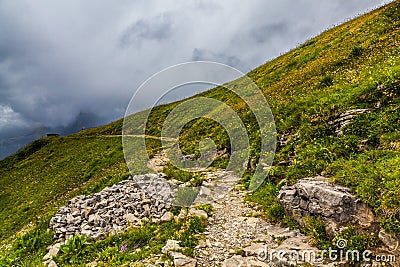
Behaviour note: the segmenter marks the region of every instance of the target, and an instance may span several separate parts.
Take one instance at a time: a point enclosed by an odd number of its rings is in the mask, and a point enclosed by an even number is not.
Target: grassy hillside
[[[382,227],[391,232],[400,234],[400,170],[400,107],[399,103],[400,87],[400,2],[396,2],[325,32],[286,54],[251,71],[248,75],[259,86],[266,97],[274,114],[279,138],[283,136],[287,139],[278,149],[269,179],[249,199],[263,205],[269,217],[281,220],[285,219],[281,208],[275,201],[280,181],[284,179],[289,183],[305,177],[323,173],[337,183],[350,187],[356,195],[371,206],[381,217]],[[122,124],[121,120],[102,127],[86,130],[67,137],[50,137],[41,139],[31,144],[12,156],[0,162],[0,238],[3,242],[31,221],[50,216],[76,194],[96,192],[106,185],[122,180],[128,173],[123,157],[120,138]],[[222,127],[207,119],[198,119],[190,123],[183,131],[180,140],[184,153],[198,153],[197,146],[199,141],[206,137],[212,138],[217,144],[218,150],[229,149],[229,139]],[[243,121],[250,135],[252,161],[256,163],[259,155],[260,139],[255,118],[245,103],[221,86],[199,95],[220,100],[234,108]],[[343,111],[367,107],[371,112],[359,116],[343,130],[343,136],[334,135],[330,122]],[[148,122],[147,132],[148,136],[159,136],[163,121],[177,103],[156,107],[152,112]],[[159,140],[151,138],[148,147],[152,155],[159,147]],[[213,164],[217,167],[224,167],[228,158],[223,156]],[[144,172],[149,170],[139,168],[138,172]],[[232,82],[240,86],[240,80]],[[283,161],[291,164],[277,164]]]
[[[124,165],[120,137],[87,137],[83,138],[77,137],[49,137],[35,141],[16,154],[1,162],[1,176],[0,185],[2,189],[0,200],[2,204],[0,208],[1,224],[0,238],[4,239],[22,228],[37,216],[44,216],[56,211],[59,206],[67,203],[70,198],[86,191],[96,190],[110,182],[118,180],[128,173]]]

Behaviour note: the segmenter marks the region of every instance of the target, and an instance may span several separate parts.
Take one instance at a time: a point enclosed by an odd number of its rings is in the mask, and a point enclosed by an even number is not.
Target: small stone
[[[91,263],[86,264],[86,267],[95,267],[99,264],[95,261],[93,262],[89,262]]]
[[[50,247],[49,252],[42,258],[45,260],[51,259],[52,257],[57,255],[59,251],[61,244],[59,243],[56,244]]]
[[[178,252],[172,252],[171,254],[170,252],[172,259],[173,257],[174,266],[177,267],[196,267],[197,265],[197,261],[194,259],[184,255]]]
[[[303,251],[315,251],[317,255],[318,250],[312,247],[311,247],[308,241],[307,237],[302,236],[298,236],[296,237],[292,237],[285,240],[276,248],[277,251],[281,250],[282,251],[288,251],[292,250]]]
[[[104,238],[104,234],[100,232],[100,234],[98,231],[97,233],[93,233],[92,236],[93,239],[96,240],[96,241]]]
[[[167,212],[160,218],[160,222],[166,222],[171,221],[174,217],[173,213],[169,212]]]
[[[378,236],[381,240],[390,250],[394,251],[398,249],[400,244],[399,245],[399,240],[398,240],[394,237],[391,235],[387,233],[383,230],[381,230]]]
[[[270,266],[265,263],[257,260],[256,260],[243,257],[239,255],[236,256],[234,256],[229,259],[225,260],[222,264],[222,267],[244,266],[255,267],[266,267]]]
[[[137,222],[139,219],[134,215],[135,214],[129,213],[125,215],[124,218],[127,222],[132,224],[133,223]]]
[[[201,239],[200,241],[199,239],[198,246],[196,247],[201,248],[206,248],[207,246],[207,244],[205,240]]]
[[[88,223],[92,224],[96,224],[98,220],[98,215],[96,214],[91,214],[90,216],[89,214]]]
[[[167,253],[170,251],[179,249],[181,248],[179,244],[180,242],[181,241],[172,240],[168,240],[166,244],[162,249],[162,253],[166,254]]]
[[[260,219],[259,218],[249,217],[246,221],[247,224],[252,227],[256,227],[258,223],[259,224],[260,223]]]
[[[199,217],[203,219],[207,219],[208,218],[208,214],[205,211],[192,208],[191,208],[189,212],[189,214]]]
[[[264,244],[260,243],[251,243],[251,245],[243,249],[244,252],[246,257],[251,256],[255,256],[259,255],[264,251],[268,251],[268,247]]]
[[[89,237],[93,235],[91,234],[93,234],[91,230],[87,229],[83,229],[81,232],[81,235]]]

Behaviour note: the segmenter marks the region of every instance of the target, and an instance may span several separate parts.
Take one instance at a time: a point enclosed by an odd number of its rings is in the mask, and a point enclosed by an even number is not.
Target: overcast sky
[[[16,150],[26,143],[48,132],[66,134],[79,130],[82,126],[89,127],[106,123],[122,117],[130,99],[140,84],[155,73],[174,64],[195,60],[208,60],[228,64],[243,72],[247,72],[312,37],[331,26],[372,9],[389,1],[375,0],[228,0],[178,0],[172,1],[158,0],[121,0],[117,1],[79,0],[41,0],[37,1],[19,0],[0,0],[0,159]]]

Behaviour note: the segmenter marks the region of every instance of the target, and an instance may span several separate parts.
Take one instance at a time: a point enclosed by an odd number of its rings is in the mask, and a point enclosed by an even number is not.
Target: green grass
[[[167,240],[172,239],[179,241],[182,248],[182,253],[189,256],[193,256],[194,249],[198,242],[199,235],[204,229],[206,224],[205,220],[198,217],[190,216],[184,221],[175,222],[174,220],[163,224],[145,223],[140,227],[131,228],[122,234],[109,236],[103,240],[95,242],[91,241],[84,237],[76,236],[69,240],[67,244],[61,246],[59,254],[52,259],[60,266],[85,266],[85,264],[95,261],[101,266],[120,266],[127,263],[136,262],[146,258],[152,255],[161,254],[162,247],[166,244]],[[0,256],[0,266],[40,266],[42,261],[43,256],[47,253],[46,247],[53,242],[53,233],[46,230],[48,221],[42,221],[42,222],[22,236],[15,237],[13,244],[7,248],[2,248]]]
[[[88,137],[47,137],[34,142],[16,154],[2,162],[0,170],[1,175],[0,184],[1,189],[0,198],[1,205],[0,210],[0,241],[10,237],[30,222],[53,213],[62,205],[66,204],[70,198],[83,193],[87,194],[98,191],[108,185],[116,183],[127,177],[129,173],[124,162],[120,137]]]
[[[398,199],[400,179],[398,168],[400,161],[400,109],[399,105],[400,85],[400,3],[396,1],[389,5],[329,30],[287,53],[251,71],[247,74],[259,87],[267,99],[274,115],[278,136],[289,132],[288,144],[278,148],[269,179],[250,198],[264,207],[268,216],[285,220],[282,210],[275,201],[279,183],[285,178],[288,185],[302,178],[319,174],[323,172],[335,182],[350,187],[355,195],[371,206],[381,218],[381,224],[387,230],[395,234],[400,234],[400,204]],[[68,137],[51,137],[38,140],[12,156],[0,162],[0,240],[4,243],[12,242],[11,237],[29,223],[51,215],[71,198],[79,194],[99,191],[106,185],[120,181],[129,174],[123,159],[121,141],[122,119],[108,125],[83,131]],[[205,138],[214,139],[218,150],[228,152],[215,160],[213,167],[226,167],[230,149],[229,137],[223,127],[208,119],[192,120],[182,131],[179,142],[184,153],[199,155],[198,143]],[[246,104],[233,93],[222,87],[218,87],[199,95],[221,100],[236,111],[243,122],[249,135],[251,161],[257,163],[260,152],[260,132],[254,115]],[[169,113],[180,102],[159,106],[152,110],[146,128],[148,153],[153,156],[160,147],[160,141],[155,137],[159,136],[164,121]],[[328,122],[341,112],[357,108],[370,108],[371,112],[360,116],[344,129],[343,136],[334,136]],[[139,155],[137,168],[133,168],[139,173],[149,171]],[[293,160],[291,166],[279,166],[277,162]],[[133,115],[139,122],[144,112]],[[186,174],[177,173],[185,179],[193,179]],[[240,87],[242,79],[231,82]],[[365,147],[360,149],[363,140]],[[175,175],[171,168],[170,174]]]

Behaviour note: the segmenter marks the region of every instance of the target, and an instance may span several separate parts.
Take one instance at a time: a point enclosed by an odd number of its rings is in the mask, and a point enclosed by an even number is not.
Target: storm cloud
[[[83,1],[75,0],[55,1],[1,0],[0,5],[0,159],[30,141],[48,132],[70,133],[85,127],[100,125],[122,117],[130,98],[143,81],[158,71],[175,64],[193,60],[209,60],[227,64],[246,72],[294,47],[331,26],[383,4],[382,0],[361,1],[357,0],[324,1],[304,0],[295,1],[289,0],[271,1],[257,0],[243,1],[235,0],[213,1],[209,0],[179,1],[144,0],[98,1],[93,0]]]

